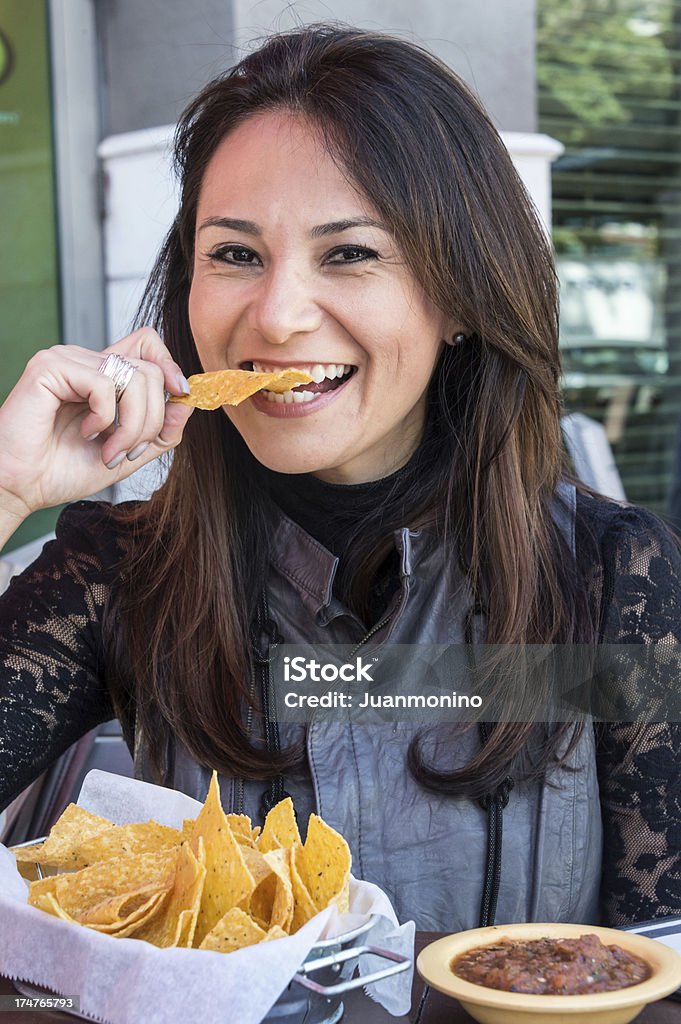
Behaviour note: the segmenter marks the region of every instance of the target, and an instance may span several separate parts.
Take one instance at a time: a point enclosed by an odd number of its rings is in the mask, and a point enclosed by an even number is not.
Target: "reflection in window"
[[[538,0],[537,55],[540,130],[562,141],[566,150],[553,166],[553,234],[560,282],[565,403],[568,411],[581,411],[604,425],[628,499],[665,515],[676,487],[681,490],[676,467],[681,397],[681,132],[681,0]],[[681,522],[681,498],[676,514]]]

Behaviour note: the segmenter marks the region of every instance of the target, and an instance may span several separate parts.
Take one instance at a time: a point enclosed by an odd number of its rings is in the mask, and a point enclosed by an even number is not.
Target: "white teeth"
[[[320,383],[325,379],[333,379],[343,377],[353,369],[351,365],[343,364],[313,364],[306,366],[301,366],[294,368],[309,374],[316,383]],[[319,397],[318,393],[307,391],[289,390],[279,394],[264,389],[259,393],[269,401],[281,404],[298,404],[310,402]],[[253,366],[254,372],[276,372],[282,368],[254,362]]]
[[[308,402],[319,397],[319,395],[308,391],[299,392],[297,391],[289,391],[282,394],[278,394],[265,390],[259,393],[271,402],[277,402],[280,404],[298,404]]]
[[[339,364],[321,364],[317,363],[293,368],[309,374],[316,383],[321,383],[325,378],[330,379],[334,379],[342,377],[352,369],[351,365]],[[253,362],[253,368],[254,372],[264,373],[277,372],[283,368],[261,363]]]

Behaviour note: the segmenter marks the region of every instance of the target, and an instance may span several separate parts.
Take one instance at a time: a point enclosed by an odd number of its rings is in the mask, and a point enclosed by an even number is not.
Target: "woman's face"
[[[190,324],[204,371],[232,368],[264,370],[306,369],[316,381],[274,400],[261,391],[236,407],[223,407],[255,457],[266,466],[281,473],[312,473],[333,483],[358,483],[383,477],[404,464],[420,442],[425,416],[425,392],[445,338],[461,328],[447,319],[425,295],[407,267],[392,235],[380,225],[378,214],[354,188],[328,154],[307,121],[282,112],[255,115],[223,139],[206,169],[198,205],[194,268],[189,303]]]

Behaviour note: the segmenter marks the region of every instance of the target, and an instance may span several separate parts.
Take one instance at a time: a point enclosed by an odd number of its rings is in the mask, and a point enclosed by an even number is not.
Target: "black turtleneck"
[[[283,474],[267,470],[266,476],[272,498],[284,513],[342,561],[353,536],[368,512],[386,503],[403,484],[419,457],[420,447],[405,465],[391,474],[378,480],[355,484],[339,484],[326,482],[311,474]],[[373,625],[384,613],[399,583],[399,565],[397,552],[394,548],[381,567],[371,596],[368,625]],[[403,518],[400,525],[407,525]]]
[[[285,474],[269,472],[267,476],[273,500],[286,514],[335,555],[342,557],[347,547],[350,537],[367,512],[384,503],[401,484],[407,473],[406,465],[385,478],[358,484],[339,484],[327,482],[312,474]]]

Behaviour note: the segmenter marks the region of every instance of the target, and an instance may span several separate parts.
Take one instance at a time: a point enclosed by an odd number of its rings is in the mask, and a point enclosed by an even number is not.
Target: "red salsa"
[[[574,938],[557,939],[545,938],[523,942],[506,940],[471,950],[453,960],[450,967],[457,976],[472,983],[505,991],[549,995],[567,995],[611,991],[635,985],[647,979],[651,973],[650,967],[645,961],[615,945],[604,945],[595,934],[587,934]]]

